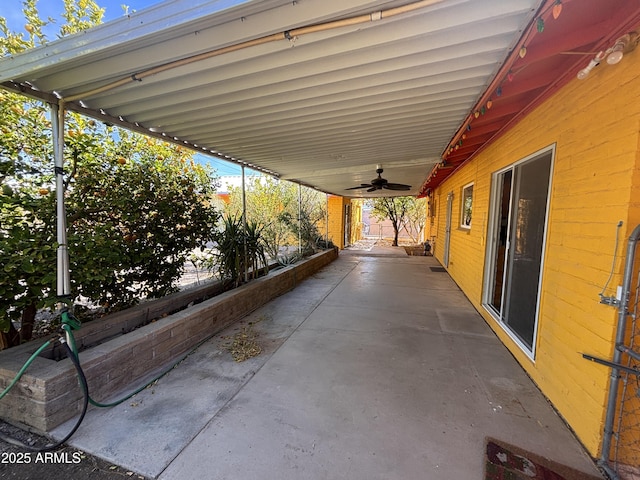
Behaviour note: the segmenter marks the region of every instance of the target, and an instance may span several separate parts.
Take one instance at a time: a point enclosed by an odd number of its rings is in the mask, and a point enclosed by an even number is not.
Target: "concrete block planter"
[[[122,326],[109,317],[91,322],[81,328],[77,336],[81,345],[88,345],[97,338],[97,332],[105,332],[113,338],[80,352],[80,360],[89,385],[91,396],[98,401],[108,401],[136,388],[205,339],[227,327],[274,298],[294,288],[300,282],[337,258],[338,252],[332,249],[317,254],[297,264],[273,271],[260,278],[124,334],[117,334]],[[0,418],[44,433],[50,430],[80,413],[82,397],[73,365],[67,358],[57,361],[51,356],[37,358],[13,389],[0,402]],[[0,352],[0,389],[4,389],[31,355],[43,343],[42,339]],[[151,305],[142,305],[143,316],[152,314],[143,310]],[[128,318],[127,331],[134,322]],[[141,317],[139,312],[130,317]]]

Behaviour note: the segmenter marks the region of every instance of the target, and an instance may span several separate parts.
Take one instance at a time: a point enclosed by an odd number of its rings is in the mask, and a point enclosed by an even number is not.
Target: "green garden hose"
[[[107,403],[102,403],[95,400],[89,395],[89,403],[94,406],[102,408],[114,407],[128,400],[145,389],[152,384],[161,378],[183,361],[204,343],[214,336],[214,334],[208,336],[175,362],[171,366],[149,381],[131,393],[120,399]],[[62,328],[65,332],[68,343],[75,357],[79,361],[79,356],[74,336],[72,331],[80,328],[80,323],[72,314],[67,311],[62,311]]]
[[[1,400],[12,388],[19,380],[24,373],[35,359],[43,351],[51,344],[56,340],[52,338],[46,342],[31,355],[31,356],[18,372],[15,377],[10,383],[3,391],[0,395]]]
[[[61,312],[61,327],[65,334],[64,338],[53,338],[44,343],[39,349],[34,352],[20,370],[16,376],[0,395],[0,399],[6,395],[16,383],[39,354],[46,348],[57,340],[63,345],[67,355],[74,365],[83,394],[83,407],[81,413],[74,427],[61,441],[48,445],[43,448],[34,448],[0,433],[0,439],[17,446],[33,451],[49,451],[57,449],[73,435],[83,420],[87,410],[88,404],[102,408],[112,407],[121,404],[140,392],[161,378],[183,361],[196,350],[216,334],[209,335],[164,371],[142,386],[121,399],[107,403],[98,402],[92,399],[89,393],[88,382],[81,366],[76,342],[72,330],[79,330],[81,323],[66,309]]]
[[[35,452],[45,452],[55,450],[68,441],[77,430],[82,422],[86,414],[89,402],[89,394],[86,379],[83,371],[77,359],[71,350],[65,339],[61,338],[60,342],[63,346],[67,355],[72,362],[76,370],[83,392],[83,404],[81,413],[74,426],[64,438],[57,442],[41,447],[34,447],[0,433],[0,439],[6,442],[24,449]],[[26,370],[26,369],[36,355],[34,354],[20,371]],[[44,346],[48,346],[51,340],[44,345],[39,350],[44,349]],[[6,389],[7,392],[15,382]],[[16,381],[21,374],[19,371]]]

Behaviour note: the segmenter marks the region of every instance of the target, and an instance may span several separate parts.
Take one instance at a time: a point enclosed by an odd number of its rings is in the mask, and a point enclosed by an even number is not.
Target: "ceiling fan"
[[[390,183],[385,179],[381,177],[382,172],[383,174],[383,169],[381,165],[376,165],[376,172],[378,177],[374,179],[368,184],[362,184],[359,186],[348,188],[345,190],[351,190],[367,188],[366,192],[371,192],[384,189],[398,191],[406,191],[410,190],[411,186],[403,184],[395,183]]]

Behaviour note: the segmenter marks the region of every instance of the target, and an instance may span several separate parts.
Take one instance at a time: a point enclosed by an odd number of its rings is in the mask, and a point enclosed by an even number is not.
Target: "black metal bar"
[[[629,313],[627,309],[635,262],[636,248],[639,241],[640,243],[640,225],[637,225],[629,237],[627,244],[627,253],[625,261],[624,273],[619,302],[617,306],[618,314],[615,343],[616,347],[624,344],[627,331],[626,326]],[[613,426],[615,418],[618,398],[618,393],[619,371],[627,371],[626,368],[619,368],[622,358],[623,352],[616,348],[613,353],[613,361],[608,366],[612,367],[610,378],[610,382],[605,419],[604,430],[605,434],[603,438],[601,454],[601,460],[608,463],[611,452],[613,430]],[[630,373],[637,375],[636,370],[631,370]]]
[[[635,369],[612,362],[602,359],[586,354],[582,354],[583,358],[609,367],[618,369],[637,376],[640,376],[640,371]]]

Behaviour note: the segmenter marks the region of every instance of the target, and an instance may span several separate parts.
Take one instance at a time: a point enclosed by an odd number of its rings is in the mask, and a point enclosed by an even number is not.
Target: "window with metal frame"
[[[461,204],[460,227],[464,229],[470,229],[472,222],[473,191],[473,182],[462,187]]]

